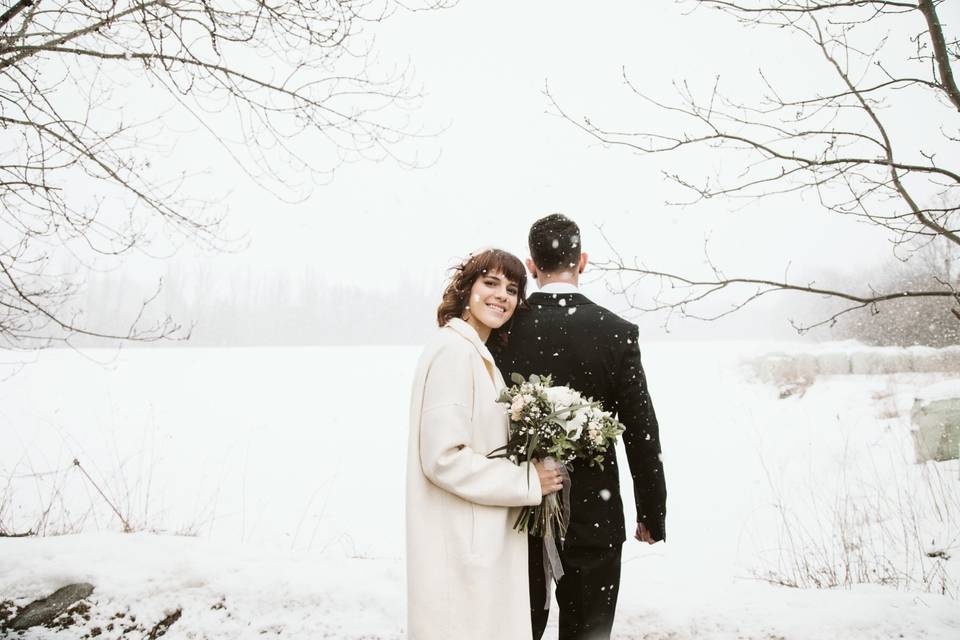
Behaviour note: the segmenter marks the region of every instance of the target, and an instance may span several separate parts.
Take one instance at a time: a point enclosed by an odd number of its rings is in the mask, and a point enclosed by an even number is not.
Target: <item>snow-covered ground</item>
[[[403,483],[408,392],[417,348],[356,348],[131,350],[87,353],[94,361],[68,351],[48,351],[0,386],[0,521],[7,533],[32,530],[73,535],[0,539],[0,598],[20,606],[69,582],[88,581],[96,586],[85,632],[98,627],[103,638],[138,637],[173,610],[183,612],[166,637],[238,638],[277,634],[297,638],[404,638]],[[775,347],[749,344],[674,343],[649,345],[643,357],[660,422],[669,492],[668,542],[650,547],[628,540],[615,637],[656,639],[960,638],[957,582],[960,578],[960,470],[956,461],[915,465],[908,422],[913,399],[922,388],[955,376],[944,373],[821,376],[786,387],[756,380],[752,367],[741,364]],[[818,590],[775,586],[757,578],[767,576],[785,584],[844,583],[866,575],[889,584]],[[94,486],[95,482],[137,533],[120,534],[123,525]],[[52,630],[32,630],[24,638],[49,637]]]

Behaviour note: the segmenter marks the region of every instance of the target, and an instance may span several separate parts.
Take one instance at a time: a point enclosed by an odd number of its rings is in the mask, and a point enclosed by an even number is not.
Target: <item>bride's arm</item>
[[[525,463],[519,466],[505,459],[490,459],[486,457],[487,452],[474,451],[471,447],[472,364],[470,351],[447,345],[437,353],[426,376],[420,423],[420,459],[423,472],[430,481],[442,488],[468,501],[489,506],[522,506],[539,504],[541,500],[541,487],[538,475],[533,465]]]

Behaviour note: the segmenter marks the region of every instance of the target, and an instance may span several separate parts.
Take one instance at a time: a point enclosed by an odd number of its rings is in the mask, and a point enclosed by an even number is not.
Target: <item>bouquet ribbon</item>
[[[562,491],[549,494],[544,498],[545,520],[547,524],[543,533],[543,561],[546,593],[544,609],[549,609],[551,598],[551,586],[554,581],[559,581],[564,574],[553,526],[553,514],[559,510],[562,515],[557,520],[562,523],[560,534],[560,546],[562,547],[570,512],[570,477],[569,472],[564,464],[550,457],[543,459],[543,468],[559,470],[563,483]]]

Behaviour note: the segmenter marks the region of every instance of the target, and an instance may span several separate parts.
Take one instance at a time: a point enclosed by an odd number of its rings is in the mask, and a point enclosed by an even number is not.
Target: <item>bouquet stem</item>
[[[545,495],[540,505],[533,507],[523,507],[514,525],[514,529],[521,532],[526,531],[531,535],[543,538],[543,560],[546,590],[545,609],[549,608],[551,597],[551,586],[554,581],[558,581],[564,574],[557,543],[562,547],[569,522],[570,508],[570,476],[568,470],[564,464],[548,456],[542,461],[545,468],[558,470],[563,480],[563,490]]]

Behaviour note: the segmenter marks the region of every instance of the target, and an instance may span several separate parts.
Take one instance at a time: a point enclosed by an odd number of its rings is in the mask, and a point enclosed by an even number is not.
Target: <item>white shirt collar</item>
[[[539,289],[539,292],[550,294],[565,294],[578,293],[579,289],[577,286],[571,283],[561,282],[552,282],[545,285]]]

